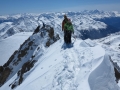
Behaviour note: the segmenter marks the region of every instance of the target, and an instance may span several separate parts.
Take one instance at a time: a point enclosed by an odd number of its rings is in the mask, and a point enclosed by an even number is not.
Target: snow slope
[[[115,64],[116,65],[118,70],[120,71],[120,41],[119,43],[120,37],[120,32],[112,34],[111,34],[108,36],[107,37],[95,40],[94,41],[103,47],[108,55],[110,55],[112,60]],[[118,84],[120,87],[120,80]]]
[[[63,39],[61,39],[54,44],[47,48],[44,53],[43,56],[39,57],[39,52],[36,53],[38,54],[34,57],[39,60],[36,62],[33,68],[23,76],[27,78],[25,78],[22,84],[15,88],[14,90],[120,90],[115,81],[114,70],[114,69],[109,59],[109,56],[106,54],[104,49],[99,45],[98,45],[90,40],[85,40],[85,41],[77,39],[73,45],[69,45],[67,46],[63,43]],[[17,74],[15,74],[12,78],[1,87],[0,90],[11,90],[11,88],[9,86],[13,80],[17,79]]]
[[[8,38],[1,40],[0,41],[0,66],[4,65],[4,63],[6,63],[15,50],[19,50],[18,49],[23,42],[33,33],[31,32],[21,32],[23,33],[18,33]]]
[[[40,30],[40,32],[31,36],[26,42],[22,42],[27,39],[31,33],[27,34],[28,33],[23,33],[17,34],[15,33],[22,32],[29,32],[34,30],[38,24],[42,26],[42,22],[53,27],[56,33],[60,35],[60,38],[63,37],[63,33],[61,31],[61,23],[63,19],[65,13],[55,13],[35,14],[31,14],[7,16],[0,16],[0,39],[5,39],[0,41],[0,46],[8,48],[0,48],[1,51],[0,54],[2,58],[7,60],[15,50],[18,49],[11,59],[9,60],[12,61],[6,64],[4,68],[10,68],[11,72],[5,83],[6,84],[2,83],[3,87],[0,87],[0,90],[11,90],[12,87],[14,87],[14,90],[22,90],[20,89],[27,90],[119,90],[120,82],[118,85],[115,81],[114,68],[109,59],[108,55],[112,56],[113,61],[119,62],[119,56],[120,58],[119,51],[120,46],[119,39],[119,35],[110,38],[106,37],[108,39],[100,39],[100,44],[98,39],[94,42],[89,39],[85,40],[74,39],[71,41],[75,42],[71,45],[66,46],[63,41],[63,38],[55,43],[54,42],[55,38],[50,36],[50,34],[46,32],[48,28],[44,30]],[[99,33],[99,30],[103,29],[104,31],[107,26],[104,22],[99,21],[95,20],[108,17],[120,17],[120,14],[117,12],[104,12],[96,10],[95,11],[73,12],[65,12],[71,19],[73,23],[75,31],[75,34],[79,36],[81,30],[91,32],[93,29]],[[27,63],[32,62],[33,59],[36,63],[32,65],[34,67],[28,67],[26,66],[24,71],[24,65]],[[45,47],[50,43],[51,47]],[[19,45],[23,43],[20,47],[18,50]],[[2,61],[3,64],[0,63],[2,66],[5,62]],[[5,76],[4,75],[1,71],[1,75]],[[112,45],[108,44],[112,42]],[[48,36],[51,38],[50,40]],[[0,83],[3,81],[2,79]],[[7,53],[7,55],[4,54]]]
[[[115,63],[116,61],[119,66],[120,68],[120,59],[119,61],[120,55],[120,41],[119,43],[120,37],[120,32],[112,34],[111,34],[108,36],[104,38],[94,40],[95,42],[99,44],[105,49],[107,54],[111,56],[111,58]]]

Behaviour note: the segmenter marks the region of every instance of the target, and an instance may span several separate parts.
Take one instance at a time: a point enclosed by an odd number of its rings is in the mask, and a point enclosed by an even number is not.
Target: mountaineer
[[[70,44],[71,42],[71,38],[72,32],[74,35],[74,31],[73,26],[70,19],[66,17],[68,16],[64,15],[64,20],[62,22],[62,31],[64,31],[64,41],[66,44]]]

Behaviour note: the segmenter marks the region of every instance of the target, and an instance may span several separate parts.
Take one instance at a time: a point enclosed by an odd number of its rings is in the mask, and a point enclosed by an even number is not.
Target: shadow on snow
[[[74,43],[70,43],[70,44],[63,43],[62,47],[60,47],[64,49],[64,50],[68,48],[72,48],[74,45]]]

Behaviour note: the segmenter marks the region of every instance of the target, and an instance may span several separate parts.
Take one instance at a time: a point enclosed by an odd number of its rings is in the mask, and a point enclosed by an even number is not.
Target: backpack
[[[73,26],[70,20],[71,19],[67,19],[63,22],[65,22],[64,27],[65,30],[73,31]]]

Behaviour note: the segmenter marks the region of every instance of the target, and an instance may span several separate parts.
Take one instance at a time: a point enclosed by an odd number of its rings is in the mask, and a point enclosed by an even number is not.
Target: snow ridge
[[[26,63],[25,59],[26,60],[29,60],[31,63],[34,59],[38,61],[31,67],[30,66],[30,70],[28,68],[24,69],[23,67],[25,64],[25,62],[21,69],[19,69],[18,73],[16,72],[14,76],[10,76],[12,77],[0,88],[0,90],[11,90],[12,87],[16,90],[27,90],[25,89],[34,90],[39,90],[37,89],[44,90],[74,90],[81,90],[79,89],[86,90],[111,90],[115,89],[116,90],[120,90],[120,89],[117,85],[115,79],[114,68],[109,59],[109,57],[105,52],[105,51],[101,46],[94,42],[89,39],[85,40],[83,40],[77,39],[73,44],[69,45],[65,45],[63,39],[63,38],[59,40],[58,41],[47,48],[45,48],[43,44],[42,46],[41,43],[42,39],[39,38],[40,33],[34,34],[33,33],[33,37],[28,38],[34,42],[34,43],[29,51],[30,54],[27,55],[23,58]],[[29,70],[22,75],[23,79],[22,83],[19,84],[21,73],[22,69],[27,70]],[[22,50],[27,46],[22,45],[21,50]],[[30,42],[24,44],[28,45],[26,44],[30,44]],[[13,72],[16,68],[15,66]],[[31,50],[32,48],[33,52]]]
[[[91,42],[93,41],[87,40],[84,42],[88,42],[86,43],[83,42],[85,41],[79,40],[78,40],[75,42],[73,47],[69,47],[64,45],[65,49],[64,47],[63,49],[63,42],[64,41],[60,40],[58,41],[47,49],[42,57],[40,58],[39,59],[35,66],[33,67],[34,69],[30,75],[25,80],[21,85],[16,88],[16,90],[22,90],[20,89],[27,90],[25,89],[38,90],[36,89],[45,90],[74,90],[81,90],[79,89],[86,90],[111,90],[115,89],[116,90],[120,90],[115,81],[114,70],[112,65],[108,57],[108,55],[106,55],[104,49],[100,46],[96,44],[94,47],[89,46],[94,43]],[[87,44],[87,43],[89,42],[89,44]],[[99,54],[98,52],[99,49]]]
[[[108,39],[104,40],[105,39],[101,39],[101,41],[107,42],[106,45],[102,45],[93,41],[89,39],[85,40],[81,40],[77,38],[72,44],[68,45],[65,44],[62,37],[61,27],[60,25],[62,21],[62,18],[65,13],[48,13],[44,14],[36,14],[38,15],[28,14],[11,16],[1,17],[0,18],[3,18],[0,20],[7,21],[3,23],[0,21],[1,35],[1,39],[7,38],[8,37],[18,32],[29,32],[33,31],[36,26],[38,26],[35,30],[33,34],[22,44],[18,50],[16,50],[6,63],[2,66],[0,66],[0,90],[9,90],[13,89],[18,90],[120,90],[116,82],[115,74],[113,65],[111,64],[109,56],[110,55],[114,56],[112,52],[112,55],[111,55],[109,51],[107,54],[105,50],[114,51],[115,48],[111,49],[108,48],[110,42],[111,43],[116,44],[116,40],[119,40],[119,37],[115,38],[111,38],[111,39],[115,39],[109,42]],[[119,13],[115,12],[106,12],[95,10],[94,11],[74,12],[67,12],[68,17],[72,18],[73,24],[75,28],[76,32],[76,36],[78,32],[78,37],[80,33],[80,30],[84,32],[85,31],[89,32],[94,30],[97,31],[100,29],[104,29],[108,26],[103,22],[95,20],[97,19],[109,17],[119,17]],[[8,26],[5,29],[4,26]],[[73,40],[75,38],[72,38],[72,42]],[[117,45],[120,45],[118,42]],[[54,29],[56,30],[54,33]]]

